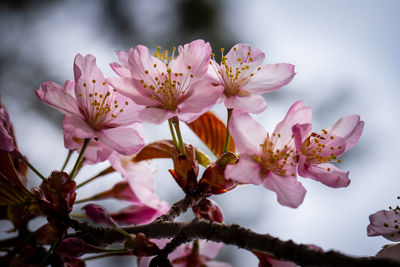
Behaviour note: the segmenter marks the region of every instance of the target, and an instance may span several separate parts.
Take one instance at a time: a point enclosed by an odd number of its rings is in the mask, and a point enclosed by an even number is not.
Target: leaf
[[[133,162],[137,162],[145,160],[160,158],[172,158],[172,150],[174,146],[172,140],[162,140],[150,143],[143,147],[132,159]],[[211,161],[208,155],[201,150],[195,149],[196,157],[199,164],[207,168]]]
[[[199,118],[192,122],[187,125],[192,129],[192,130],[203,142],[211,151],[215,156],[219,156],[223,153],[225,143],[226,131],[226,127],[224,123],[213,113],[209,111],[200,116]],[[228,151],[235,153],[235,148],[233,139],[230,136],[230,143],[229,141]]]
[[[132,161],[137,162],[139,161],[152,159],[157,158],[171,158],[172,156],[172,152],[173,144],[172,140],[161,140],[145,145],[132,159]]]

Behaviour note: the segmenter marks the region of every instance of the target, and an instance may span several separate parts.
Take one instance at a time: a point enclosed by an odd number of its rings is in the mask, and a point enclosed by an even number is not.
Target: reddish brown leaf
[[[162,140],[148,144],[142,148],[142,150],[137,153],[131,160],[135,162],[157,158],[171,158],[172,156],[172,152],[173,144],[172,140]]]
[[[142,150],[137,153],[132,159],[133,162],[137,162],[145,160],[160,158],[172,158],[172,150],[174,147],[172,140],[162,140],[150,143],[143,147]],[[210,164],[210,160],[208,156],[203,152],[195,148],[196,158],[201,165],[206,167]],[[106,173],[110,173],[113,169],[106,171]]]
[[[192,130],[207,146],[218,158],[223,152],[225,142],[226,132],[226,127],[224,123],[213,113],[209,111],[200,116],[199,118],[192,122],[187,125],[192,129]],[[228,151],[235,152],[235,148],[234,143],[232,137],[230,137],[230,143],[229,141]]]

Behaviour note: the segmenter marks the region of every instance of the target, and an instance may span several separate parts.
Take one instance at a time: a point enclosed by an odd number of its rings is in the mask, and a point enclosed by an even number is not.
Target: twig
[[[181,214],[190,208],[198,203],[202,198],[203,197],[199,194],[186,194],[186,196],[181,200],[172,205],[170,209],[166,214],[162,215],[156,219],[157,222],[162,221],[172,221]]]
[[[129,233],[141,233],[145,234],[147,238],[172,238],[183,232],[187,238],[187,241],[198,239],[205,239],[232,245],[249,250],[253,250],[268,253],[280,259],[291,261],[302,266],[310,266],[315,265],[322,266],[400,266],[400,263],[391,260],[372,257],[352,257],[333,250],[325,252],[316,251],[309,248],[305,245],[295,243],[291,240],[287,241],[283,241],[268,234],[259,234],[236,225],[229,225],[196,219],[191,222],[179,222],[159,221],[144,225],[128,227],[123,229]],[[122,241],[124,237],[115,230],[108,228],[100,228],[91,226],[86,223],[82,223],[75,220],[71,220],[71,226],[76,230],[80,230],[82,235],[87,235],[105,244],[109,244]]]

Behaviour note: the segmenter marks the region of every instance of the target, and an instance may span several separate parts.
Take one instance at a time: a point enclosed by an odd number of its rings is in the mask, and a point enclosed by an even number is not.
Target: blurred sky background
[[[342,116],[358,113],[365,122],[364,132],[358,144],[342,158],[341,169],[350,170],[351,185],[344,189],[333,189],[309,179],[299,178],[308,191],[302,206],[296,209],[284,207],[277,203],[275,194],[260,186],[245,185],[224,195],[214,197],[224,210],[226,223],[236,223],[260,233],[268,233],[284,240],[291,239],[298,243],[315,244],[326,250],[333,249],[352,255],[374,255],[384,244],[391,243],[381,237],[367,237],[366,230],[369,215],[390,205],[397,205],[400,192],[399,152],[400,78],[400,18],[398,14],[400,2],[395,0],[330,0],[274,1],[258,0],[240,1],[218,0],[142,0],[54,1],[12,0],[0,2],[0,88],[3,104],[7,106],[14,126],[20,149],[41,172],[47,175],[53,170],[61,167],[67,153],[63,145],[61,122],[63,118],[61,113],[39,102],[34,93],[41,83],[49,79],[63,85],[65,79],[73,79],[72,64],[76,53],[96,55],[99,66],[107,76],[116,76],[108,65],[116,59],[115,50],[126,50],[140,43],[155,49],[157,44],[167,49],[200,38],[210,42],[216,55],[223,46],[226,51],[239,42],[249,43],[265,52],[267,56],[265,63],[287,62],[296,65],[297,75],[291,83],[278,91],[265,95],[268,105],[265,112],[254,117],[270,131],[284,116],[291,104],[300,99],[313,108],[313,124],[316,131],[330,126]],[[160,196],[171,204],[184,196],[166,171],[172,164],[167,160],[158,160],[151,164],[157,169],[157,190]],[[246,251],[227,246],[217,259],[231,261],[234,266],[257,266],[257,258]],[[78,193],[78,199],[105,189],[120,178],[111,175],[92,184]],[[146,140],[151,141],[161,138],[170,138],[167,125],[158,126],[145,124]],[[99,266],[100,262],[108,265],[115,261],[121,266],[133,266],[134,257],[90,261],[87,266]],[[85,167],[78,178],[78,182],[108,166],[105,162],[99,167]],[[195,136],[185,128],[184,141],[199,144]],[[220,105],[214,109],[225,120],[224,106]],[[30,174],[31,185],[37,185],[40,179]],[[2,230],[10,229],[10,225],[0,221]],[[119,203],[112,203],[110,207],[118,207]],[[74,212],[80,213],[79,205]]]

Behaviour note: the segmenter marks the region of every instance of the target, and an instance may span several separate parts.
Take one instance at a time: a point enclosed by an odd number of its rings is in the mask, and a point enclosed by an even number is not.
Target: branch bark
[[[235,245],[240,248],[268,253],[280,259],[284,260],[291,261],[302,266],[368,266],[400,266],[400,263],[389,260],[372,257],[352,257],[333,250],[322,252],[310,249],[305,245],[297,244],[291,240],[287,241],[283,241],[268,234],[259,234],[237,225],[229,225],[196,219],[190,222],[180,222],[158,221],[145,225],[127,227],[123,229],[129,233],[144,233],[149,238],[173,238],[180,234],[185,236],[187,241],[198,239],[206,239],[231,245]],[[122,241],[124,237],[114,229],[94,227],[87,224],[74,220],[70,220],[71,227],[80,232],[82,238],[88,237],[96,239],[99,243],[110,244]]]

